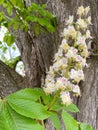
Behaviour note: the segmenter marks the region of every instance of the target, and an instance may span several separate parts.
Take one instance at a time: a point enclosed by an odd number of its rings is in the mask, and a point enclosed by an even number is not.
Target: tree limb
[[[1,60],[0,63],[0,97],[3,97],[9,94],[18,90],[22,88],[29,87],[28,84],[29,86],[29,84],[26,78],[21,76],[17,73],[13,70],[15,69],[11,69],[9,66],[5,65]]]

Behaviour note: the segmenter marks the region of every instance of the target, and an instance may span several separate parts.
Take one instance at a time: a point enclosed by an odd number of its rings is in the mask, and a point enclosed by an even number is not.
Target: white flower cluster
[[[62,100],[62,103],[68,105],[72,102],[71,96],[69,95],[73,94],[77,96],[80,95],[80,89],[78,85],[81,80],[84,80],[84,76],[83,69],[87,64],[86,63],[86,59],[88,56],[88,51],[86,43],[86,41],[88,41],[92,38],[88,29],[88,28],[91,23],[91,17],[87,15],[90,9],[89,7],[84,8],[83,6],[82,6],[78,8],[77,13],[78,17],[77,21],[74,21],[74,16],[69,16],[69,18],[66,25],[67,25],[67,28],[64,28],[64,30],[62,34],[63,38],[61,45],[59,47],[58,51],[55,55],[54,59],[54,63],[53,66],[51,66],[45,80],[45,85],[44,89],[45,93],[50,94],[60,91],[60,96]]]

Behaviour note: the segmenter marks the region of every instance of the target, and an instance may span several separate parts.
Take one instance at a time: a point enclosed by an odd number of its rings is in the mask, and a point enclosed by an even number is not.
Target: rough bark
[[[30,30],[30,33],[25,33],[19,30],[18,32],[13,32],[16,36],[16,40],[17,46],[18,46],[21,53],[21,56],[25,66],[26,75],[29,81],[29,86],[32,87],[36,87],[34,86],[40,87],[45,78],[46,72],[49,68],[49,67],[52,63],[53,56],[57,49],[61,41],[61,33],[65,25],[65,22],[69,15],[75,15],[76,17],[76,10],[80,5],[89,6],[91,7],[91,14],[93,26],[91,28],[92,34],[94,37],[95,42],[98,43],[98,34],[97,36],[98,30],[98,0],[35,0],[29,0],[29,4],[32,2],[44,3],[47,2],[48,9],[53,12],[54,16],[55,14],[57,18],[57,29],[56,33],[46,35],[42,34],[38,37],[37,38],[33,36],[32,30]],[[77,101],[78,106],[80,109],[81,113],[77,115],[77,119],[80,121],[86,122],[92,125],[94,128],[96,130],[98,129],[98,85],[98,80],[97,76],[98,70],[98,58],[96,57],[91,57],[89,60],[90,67],[85,69],[85,81],[81,83],[81,91],[82,95]],[[54,129],[49,121],[47,125],[46,124],[47,130],[54,130]],[[62,126],[62,130],[65,130],[64,126],[63,128]],[[1,81],[0,85],[2,85]]]
[[[91,124],[94,128],[96,130],[98,129],[98,57],[91,57],[88,61],[88,63],[89,67],[87,68],[85,68],[85,82],[82,82],[81,85],[81,95],[82,95],[78,100],[77,104],[81,112],[79,113],[81,114],[77,114],[77,119],[80,121],[85,122]]]
[[[2,97],[2,98],[11,93],[23,88],[28,87],[28,82],[26,78],[24,78],[14,71],[13,69],[9,68],[9,66],[5,65],[1,60],[0,62],[0,97]]]

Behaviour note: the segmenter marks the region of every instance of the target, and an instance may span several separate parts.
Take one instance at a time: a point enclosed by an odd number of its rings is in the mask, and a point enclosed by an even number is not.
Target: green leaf
[[[63,108],[63,104],[62,106],[61,102],[57,101],[56,102],[51,108],[51,110],[57,111],[62,109]]]
[[[11,129],[7,121],[7,119],[5,115],[5,114],[0,112],[0,130],[11,130]]]
[[[5,98],[9,99],[8,100],[13,98],[16,99],[20,99],[18,98],[26,100],[37,101],[40,97],[42,93],[41,91],[43,91],[39,88],[32,89],[30,88],[25,88],[27,89],[23,89],[15,93],[11,94]]]
[[[5,35],[3,39],[4,42],[7,43],[8,46],[10,46],[14,43],[15,39],[13,36],[14,35],[8,35],[10,34],[6,35]]]
[[[53,99],[53,95],[45,95],[47,94],[43,91],[42,90],[42,95],[41,96],[44,103],[46,105],[50,104],[50,103]]]
[[[42,4],[42,8],[45,9],[46,8],[46,4]]]
[[[3,102],[0,98],[0,111],[1,113]]]
[[[38,10],[42,7],[38,4],[34,3],[32,3],[31,7],[32,5],[32,9],[37,10]]]
[[[22,0],[9,0],[15,5],[13,6],[17,6],[18,10],[19,8],[22,9],[23,9],[23,5],[24,7],[23,2]]]
[[[9,105],[18,113],[24,116],[29,117],[34,119],[38,119],[42,120],[47,119],[50,115],[45,109],[45,107],[39,103],[36,103],[33,101],[21,99],[13,99],[9,101],[8,100]]]
[[[34,31],[36,36],[39,35],[40,31],[40,28],[38,24],[35,24],[34,27]]]
[[[69,114],[65,111],[63,109],[62,114],[62,118],[64,122],[66,129],[67,130],[78,130],[78,122]]]
[[[80,112],[78,108],[75,104],[71,104],[66,107],[64,108],[67,110],[71,112]]]
[[[13,48],[11,49],[16,50],[16,47],[14,46],[11,47]]]
[[[47,19],[42,18],[38,18],[38,22],[41,26],[45,26],[49,32],[52,32],[53,31],[54,33],[55,29],[50,23]]]
[[[38,123],[38,122],[32,119],[28,118],[25,117],[20,115],[17,113],[12,109],[11,108],[7,103],[5,100],[2,106],[2,110],[0,112],[0,130],[44,130],[42,126],[39,124]]]
[[[7,49],[7,47],[3,47],[2,49],[3,53],[6,53]]]
[[[83,123],[81,123],[80,126],[80,130],[94,130],[90,125]]]
[[[9,5],[11,4],[8,4],[7,9],[8,14],[11,16],[12,14],[12,8],[13,10],[12,6]]]
[[[33,22],[37,22],[37,17],[33,16],[30,16],[30,15],[26,17],[26,20],[29,21]]]
[[[10,59],[5,61],[5,65],[6,64],[10,67],[14,69],[15,68],[18,61],[20,61],[21,57],[20,59],[20,56],[16,56],[18,57],[12,58]]]
[[[0,4],[3,4],[4,2],[4,0],[0,0]]]
[[[10,106],[18,113],[24,116],[29,117],[35,119],[39,119],[43,120],[49,117],[50,115],[50,114],[47,110],[46,112],[45,106],[44,106],[40,103],[34,102],[40,97],[40,93],[39,89],[33,89],[35,90],[31,89],[24,89],[26,90],[22,90],[16,93],[12,94],[7,97],[6,98]]]
[[[16,22],[13,23],[15,24],[12,23],[14,30],[18,30],[18,28],[20,24],[17,20]]]
[[[61,124],[58,116],[55,112],[50,118],[50,120],[51,120],[53,125],[56,129],[57,130],[61,130]]]
[[[51,22],[52,26],[56,27],[57,25],[57,21],[55,15],[52,19],[51,17]]]

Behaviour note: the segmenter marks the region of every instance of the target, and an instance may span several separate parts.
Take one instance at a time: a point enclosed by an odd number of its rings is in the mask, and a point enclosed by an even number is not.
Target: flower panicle
[[[88,41],[93,38],[92,37],[90,32],[89,27],[91,24],[91,19],[90,15],[89,17],[87,16],[90,10],[90,8],[89,6],[85,8],[82,6],[78,8],[77,12],[78,18],[76,22],[74,22],[74,16],[69,16],[69,18],[66,23],[67,27],[65,28],[64,29],[62,34],[63,38],[60,46],[59,47],[58,51],[55,55],[54,58],[54,62],[52,66],[50,67],[45,80],[45,85],[44,89],[45,93],[50,94],[56,93],[56,92],[60,90],[60,97],[62,101],[63,104],[69,105],[72,101],[71,96],[72,94],[77,96],[81,95],[79,85],[78,85],[80,81],[85,79],[84,73],[83,70],[84,67],[87,66],[86,59],[88,57],[89,53],[87,47],[87,41]],[[86,16],[83,18],[81,17]]]

